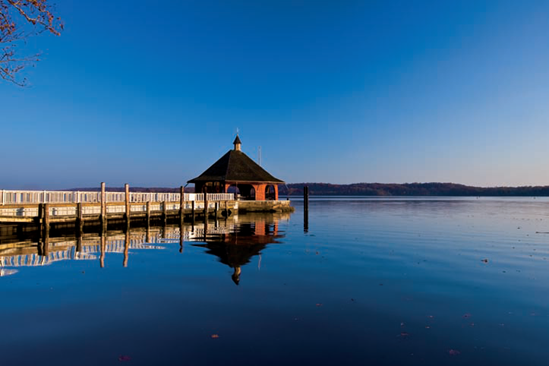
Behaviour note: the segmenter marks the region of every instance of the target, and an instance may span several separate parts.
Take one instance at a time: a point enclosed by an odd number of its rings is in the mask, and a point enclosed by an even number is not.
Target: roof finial
[[[237,151],[241,151],[241,141],[238,135],[238,133],[233,143],[234,145],[234,150]]]

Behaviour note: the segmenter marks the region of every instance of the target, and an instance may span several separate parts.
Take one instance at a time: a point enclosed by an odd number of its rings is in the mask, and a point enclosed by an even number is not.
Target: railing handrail
[[[58,191],[16,190],[0,190],[0,205],[13,204],[29,204],[52,203],[97,203],[101,202],[101,191]],[[130,192],[129,203],[150,202],[180,202],[181,194],[169,192]],[[125,202],[125,192],[114,192],[110,191],[105,193],[107,203]],[[208,201],[226,201],[234,199],[234,195],[230,193],[208,193]],[[184,201],[204,201],[204,193],[184,193]]]

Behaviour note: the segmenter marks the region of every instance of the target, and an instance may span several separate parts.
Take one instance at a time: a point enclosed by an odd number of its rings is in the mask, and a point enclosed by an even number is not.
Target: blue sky
[[[231,148],[238,127],[244,151],[255,160],[261,145],[263,167],[286,182],[453,182],[480,186],[507,185],[549,185],[549,1],[189,1],[80,1],[56,0],[57,14],[65,20],[65,31],[60,38],[44,34],[19,47],[25,52],[42,51],[42,60],[25,73],[32,85],[26,89],[0,82],[0,154],[2,161],[0,188],[57,189],[96,186],[103,180],[110,186],[178,186],[195,177]]]

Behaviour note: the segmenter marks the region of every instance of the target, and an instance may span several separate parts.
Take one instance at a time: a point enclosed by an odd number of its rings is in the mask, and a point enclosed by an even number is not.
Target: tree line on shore
[[[304,186],[308,186],[310,195],[346,195],[369,196],[549,196],[549,186],[496,187],[477,187],[451,183],[407,183],[403,184],[389,183],[365,183],[343,184],[319,183],[293,183],[285,185],[279,185],[279,194],[284,196],[303,195],[303,190]],[[180,188],[150,187],[129,187],[132,192],[165,192],[178,193]],[[106,191],[118,192],[123,191],[124,187],[107,187]],[[193,193],[195,188],[191,186],[185,188],[185,193]],[[99,191],[97,187],[92,188],[81,188],[72,190],[80,190]]]
[[[308,186],[310,195],[349,195],[372,196],[549,196],[549,186],[496,187],[477,187],[451,183],[407,183],[403,184],[385,183],[366,183],[344,184],[316,183],[293,183],[279,186],[279,195],[303,195],[303,186]]]

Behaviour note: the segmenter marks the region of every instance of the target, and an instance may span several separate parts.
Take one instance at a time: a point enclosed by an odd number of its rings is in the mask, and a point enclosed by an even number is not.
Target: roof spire
[[[234,145],[234,150],[237,151],[241,151],[241,140],[239,138],[238,133],[233,143]]]

